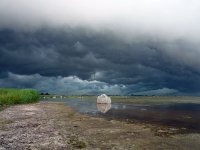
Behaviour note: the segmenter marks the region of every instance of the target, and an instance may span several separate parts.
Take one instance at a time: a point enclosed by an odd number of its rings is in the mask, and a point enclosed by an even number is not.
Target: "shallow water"
[[[200,132],[200,104],[190,103],[184,103],[162,104],[153,104],[149,105],[141,104],[134,104],[126,103],[126,100],[122,103],[118,103],[112,102],[112,104],[96,104],[96,99],[80,99],[76,98],[66,99],[61,99],[55,98],[57,99],[48,99],[48,101],[65,102],[67,102],[69,106],[73,107],[76,111],[83,113],[85,113],[97,116],[102,116],[111,119],[120,119],[125,120],[131,122],[138,122],[151,123],[170,126],[174,127],[178,127],[183,129],[187,129],[193,132]]]

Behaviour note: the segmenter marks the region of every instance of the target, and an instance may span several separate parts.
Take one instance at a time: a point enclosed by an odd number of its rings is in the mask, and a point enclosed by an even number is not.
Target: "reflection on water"
[[[97,106],[97,110],[103,113],[104,113],[108,112],[111,108],[111,104],[109,103],[105,103],[99,104],[98,102]]]
[[[179,127],[197,131],[200,132],[200,104],[184,103],[169,104],[151,105],[141,105],[126,103],[126,100],[122,103],[112,103],[112,107],[111,108],[111,104],[96,104],[96,99],[48,99],[48,101],[54,101],[67,102],[67,104],[77,110],[78,112],[90,114],[100,116],[98,115],[112,119],[122,119],[135,122],[136,121],[152,123]]]

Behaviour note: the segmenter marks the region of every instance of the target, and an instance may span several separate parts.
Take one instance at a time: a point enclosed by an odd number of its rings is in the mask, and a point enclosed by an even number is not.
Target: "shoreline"
[[[118,120],[110,120],[105,118],[92,116],[76,112],[70,107],[61,102],[60,103],[54,102],[40,102],[36,103],[11,106],[0,112],[0,138],[0,149],[51,149],[156,149],[175,149],[179,150],[190,149],[199,149],[200,143],[200,134],[198,133],[179,134],[175,128],[170,128],[168,129],[162,126],[145,123],[139,123],[135,122],[131,123]]]

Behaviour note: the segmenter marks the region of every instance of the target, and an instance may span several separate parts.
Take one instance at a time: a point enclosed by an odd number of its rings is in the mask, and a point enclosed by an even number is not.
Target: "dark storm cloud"
[[[160,89],[173,89],[180,92],[187,93],[194,93],[199,91],[200,84],[199,67],[193,64],[200,64],[198,59],[199,53],[198,49],[191,44],[184,41],[180,41],[172,43],[166,43],[162,41],[141,40],[140,42],[134,42],[128,43],[118,38],[111,32],[96,32],[92,30],[81,28],[67,28],[63,29],[47,28],[43,28],[33,32],[24,31],[6,30],[0,30],[0,63],[1,69],[0,71],[2,78],[6,78],[6,72],[11,72],[15,74],[28,75],[39,74],[50,78],[60,76],[65,77],[72,76],[76,76],[84,80],[97,80],[112,85],[124,85],[127,87],[126,94],[131,94],[135,92],[150,91]],[[30,83],[20,81],[24,87],[33,87],[37,86]],[[35,78],[33,83],[37,83]],[[12,76],[8,77],[11,81]],[[171,92],[170,90],[164,90],[166,91]]]
[[[39,72],[38,73],[49,76],[61,74],[67,76],[72,74],[79,75],[84,78],[89,78],[92,72],[94,72],[94,67],[102,68],[106,60],[99,58],[95,57],[93,51],[90,50],[92,49],[96,50],[95,46],[98,46],[97,39],[92,39],[95,37],[89,37],[83,33],[75,30],[70,32],[66,32],[63,30],[57,30],[53,29],[49,30],[44,29],[33,33],[28,32],[28,33],[17,32],[10,30],[6,30],[0,31],[0,42],[1,50],[0,48],[1,58],[0,60],[2,68],[1,71],[10,71],[22,74],[26,73],[30,74]],[[100,37],[98,42],[101,44],[107,40]],[[91,49],[88,48],[81,43],[82,42],[86,44],[86,45],[91,43]]]
[[[200,94],[200,49],[200,32],[199,28],[200,12],[200,3],[196,0],[189,1],[185,0],[170,0],[166,1],[154,0],[124,0],[123,2],[119,0],[83,0],[59,0],[58,2],[46,0],[36,0],[32,1],[22,0],[0,0],[0,87],[28,87],[36,88],[42,91],[48,90],[54,92],[62,92],[67,93],[66,89],[73,94],[93,93],[106,92],[108,93],[131,94],[192,94],[196,95]]]

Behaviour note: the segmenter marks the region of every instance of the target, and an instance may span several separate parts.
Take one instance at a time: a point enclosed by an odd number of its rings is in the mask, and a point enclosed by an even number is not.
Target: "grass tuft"
[[[20,104],[24,104],[28,103],[37,102],[39,100],[40,96],[38,91],[31,89],[20,89],[4,88],[0,88],[0,106],[9,105]]]

